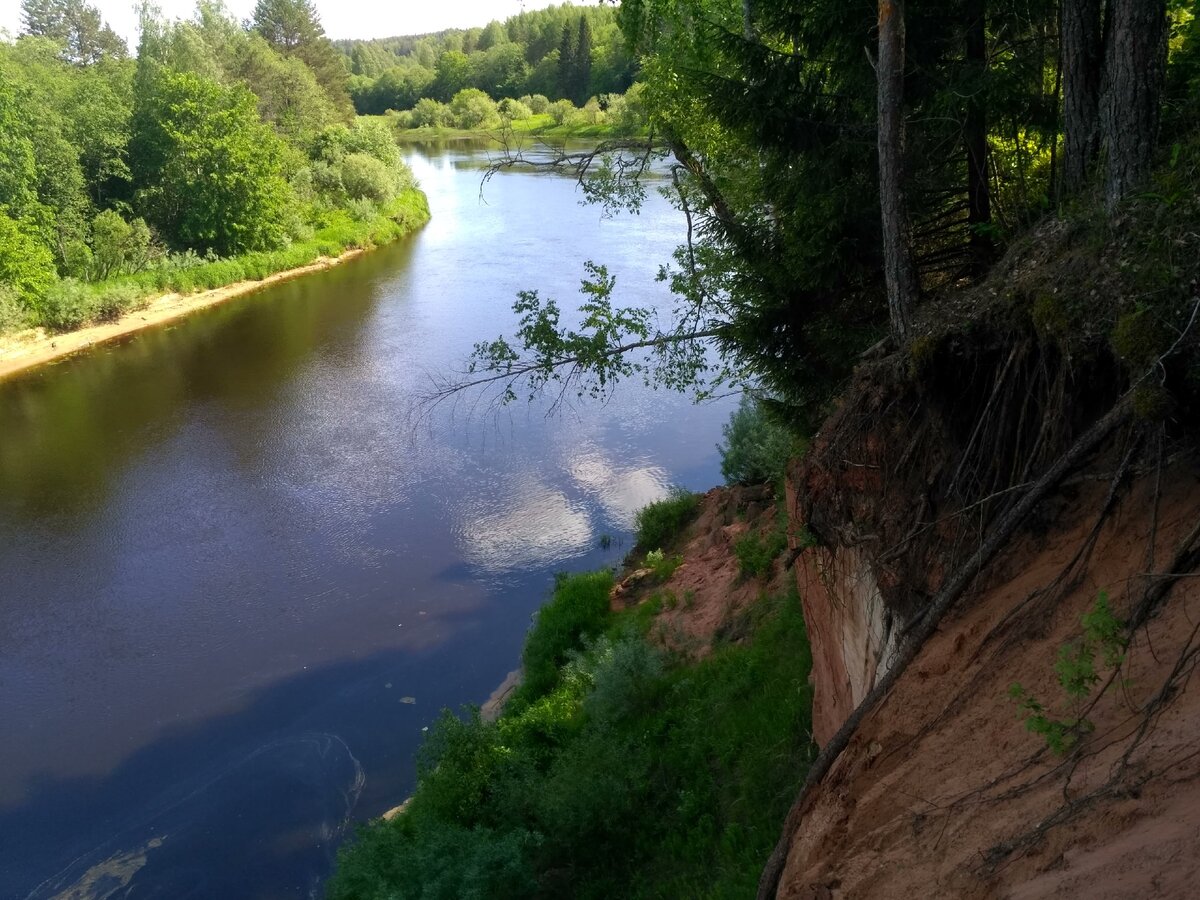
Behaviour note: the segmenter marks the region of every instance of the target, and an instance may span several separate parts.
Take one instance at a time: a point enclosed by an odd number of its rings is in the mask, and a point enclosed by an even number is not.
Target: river
[[[514,294],[531,287],[573,309],[586,259],[610,266],[620,302],[670,304],[654,275],[683,235],[682,218],[652,191],[641,215],[603,219],[564,177],[509,170],[480,190],[482,150],[459,146],[416,150],[410,160],[434,211],[432,222],[414,237],[319,274],[279,285],[0,384],[0,896],[7,897],[289,898],[319,896],[338,844],[354,826],[401,801],[413,785],[415,749],[440,709],[482,702],[517,662],[524,632],[558,572],[616,564],[628,549],[633,512],[674,484],[702,490],[720,481],[716,447],[731,401],[695,406],[689,398],[628,382],[606,403],[573,403],[548,417],[546,401],[499,408],[466,400],[412,415],[434,378],[460,369],[474,342],[512,332]]]

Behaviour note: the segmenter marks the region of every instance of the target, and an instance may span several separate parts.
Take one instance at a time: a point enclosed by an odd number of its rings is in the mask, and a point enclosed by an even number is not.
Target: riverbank
[[[145,329],[154,328],[231,299],[252,293],[274,284],[331,268],[365,253],[367,249],[355,248],[334,257],[321,257],[309,264],[269,275],[262,279],[242,281],[193,294],[169,293],[150,299],[146,305],[123,315],[114,321],[84,327],[73,331],[57,333],[42,327],[0,336],[0,381],[19,373],[130,335]]]
[[[500,144],[506,143],[509,138],[531,138],[556,141],[575,140],[599,141],[620,138],[631,139],[648,136],[648,131],[644,129],[632,131],[612,123],[578,123],[556,125],[550,115],[538,115],[527,119],[513,120],[500,127],[475,129],[462,129],[450,127],[426,126],[411,128],[393,126],[393,133],[399,143],[451,140],[476,139],[492,140]]]
[[[464,721],[445,710],[430,731],[418,786],[410,799],[361,832],[342,852],[327,895],[336,900],[392,893],[414,895],[435,883],[449,895],[524,896],[752,896],[763,859],[776,837],[788,795],[803,779],[809,757],[809,653],[806,632],[781,548],[755,575],[748,572],[739,549],[747,540],[765,540],[780,527],[770,491],[735,489],[711,490],[680,522],[675,514],[653,517],[672,526],[654,536],[664,544],[659,553],[634,553],[618,587],[610,570],[561,577],[550,602],[538,614],[523,653],[524,682],[512,692],[498,719],[483,712]]]
[[[59,331],[40,326],[0,335],[0,380],[152,327],[157,327],[204,309],[281,282],[324,270],[354,258],[372,249],[406,237],[428,221],[429,211],[425,195],[419,192],[419,202],[404,202],[402,215],[382,216],[379,223],[338,236],[326,237],[313,242],[312,256],[303,263],[269,272],[272,254],[257,254],[257,266],[243,265],[249,257],[205,263],[193,271],[183,270],[173,276],[175,290],[155,289],[149,285],[116,315],[105,321],[81,323],[80,327]],[[193,285],[200,286],[214,279],[223,282],[196,292],[185,289]],[[264,265],[269,273],[257,278],[238,277],[248,271],[261,271]],[[285,260],[287,251],[281,251],[277,259]],[[303,260],[305,247],[297,247]],[[133,277],[132,286],[136,289],[138,276]],[[129,289],[118,281],[114,286]]]

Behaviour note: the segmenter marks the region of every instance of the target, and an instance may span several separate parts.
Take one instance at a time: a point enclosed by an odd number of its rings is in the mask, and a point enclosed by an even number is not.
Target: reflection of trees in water
[[[321,344],[349,365],[360,362],[367,314],[377,298],[372,281],[381,266],[395,267],[397,256],[385,250],[386,261],[368,259],[283,284],[199,313],[177,324],[148,330],[120,343],[32,372],[0,386],[0,510],[29,517],[94,509],[103,501],[110,479],[139,456],[161,446],[188,421],[180,411],[210,403],[236,410],[266,406]],[[225,428],[221,435],[239,462],[253,466],[271,445],[279,418],[242,416],[226,420],[241,429]],[[406,254],[410,247],[402,242],[397,249]]]

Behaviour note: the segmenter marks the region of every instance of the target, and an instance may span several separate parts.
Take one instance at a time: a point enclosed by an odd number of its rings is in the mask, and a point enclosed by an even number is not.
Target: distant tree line
[[[424,98],[448,104],[461,90],[472,88],[482,91],[495,101],[542,94],[551,100],[567,99],[581,108],[591,96],[624,93],[632,83],[636,64],[620,31],[615,10],[609,7],[576,7],[564,4],[513,16],[503,22],[493,21],[484,27],[417,36],[335,42],[350,70],[349,90],[359,114],[380,114],[386,111],[412,109]]]

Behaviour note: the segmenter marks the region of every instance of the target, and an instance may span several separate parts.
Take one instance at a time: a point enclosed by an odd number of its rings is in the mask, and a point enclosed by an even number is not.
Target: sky
[[[431,32],[449,28],[481,27],[494,19],[502,20],[525,9],[531,10],[553,5],[546,0],[431,0],[313,0],[327,34],[331,38],[371,38]],[[106,21],[135,49],[137,31],[133,0],[89,0],[90,4],[98,8]],[[21,0],[0,0],[0,30],[6,30],[14,37],[21,29]],[[168,18],[189,18],[195,7],[195,0],[157,0],[157,4]],[[257,0],[225,0],[227,8],[239,19],[249,18]],[[593,5],[597,0],[570,0],[576,5]]]

